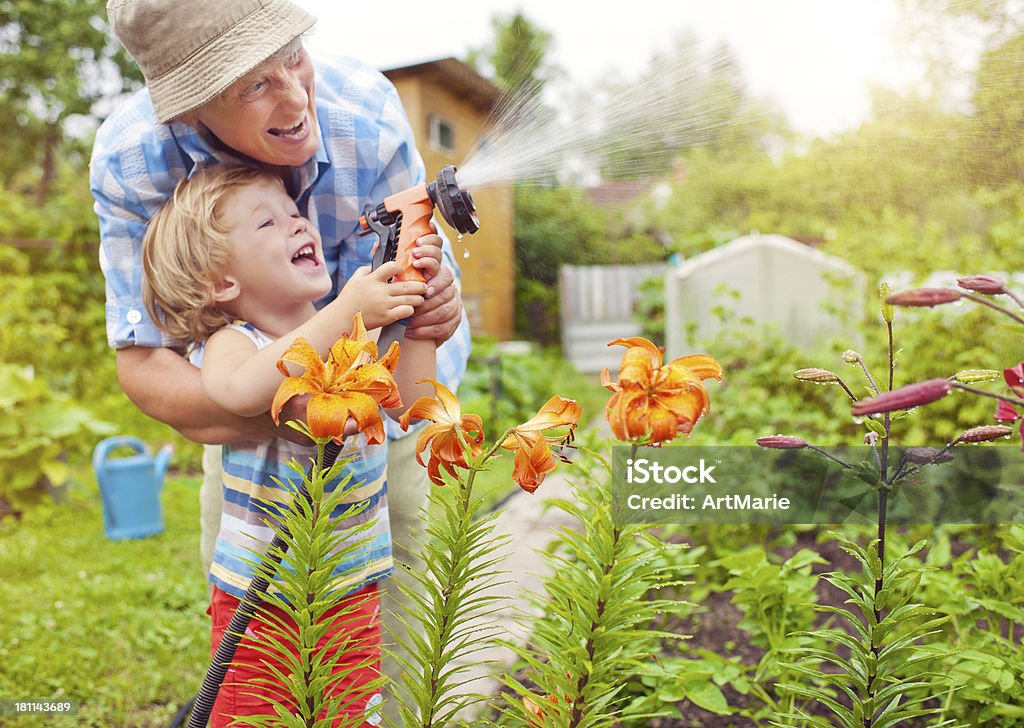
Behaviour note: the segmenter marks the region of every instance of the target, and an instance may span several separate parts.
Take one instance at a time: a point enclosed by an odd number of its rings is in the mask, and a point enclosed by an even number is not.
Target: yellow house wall
[[[508,184],[471,191],[482,227],[475,235],[467,235],[460,241],[455,231],[437,217],[453,246],[456,258],[462,272],[462,296],[473,332],[509,340],[514,334],[514,298],[515,276],[514,239],[514,196],[512,186]],[[395,84],[413,128],[417,146],[424,160],[428,182],[447,164],[458,166],[469,155],[486,121],[486,114],[427,74],[420,77],[396,79]],[[455,153],[430,145],[429,134],[431,114],[437,114],[452,125],[454,131]]]

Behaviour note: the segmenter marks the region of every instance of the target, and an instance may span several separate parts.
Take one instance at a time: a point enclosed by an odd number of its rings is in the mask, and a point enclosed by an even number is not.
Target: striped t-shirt
[[[305,469],[316,455],[315,447],[301,446],[281,438],[235,443],[223,446],[224,506],[209,578],[216,586],[238,598],[242,597],[254,573],[250,563],[255,557],[252,552],[264,553],[275,535],[267,523],[268,519],[289,503],[303,477],[288,465],[294,459]],[[338,531],[366,522],[372,523],[368,530],[361,531],[352,539],[366,542],[351,559],[341,564],[335,572],[336,587],[345,595],[390,575],[393,566],[386,494],[387,448],[380,445],[367,445],[364,435],[348,437],[338,459],[351,458],[338,479],[328,485],[329,492],[350,475],[347,487],[351,492],[333,514]],[[238,322],[229,326],[247,335],[260,349],[273,341],[250,324]],[[193,363],[201,365],[201,346],[192,356]],[[365,503],[366,507],[353,516],[352,512]],[[275,479],[292,485],[286,490]]]

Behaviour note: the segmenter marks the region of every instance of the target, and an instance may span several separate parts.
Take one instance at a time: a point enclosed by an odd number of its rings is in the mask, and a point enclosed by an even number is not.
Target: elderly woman
[[[230,162],[270,168],[281,177],[303,215],[317,224],[334,284],[330,299],[356,269],[369,263],[373,238],[360,237],[359,217],[391,194],[423,181],[426,175],[395,88],[378,72],[350,59],[311,59],[300,39],[316,19],[287,0],[109,0],[108,13],[112,29],[141,68],[148,85],[118,108],[99,129],[92,154],[90,182],[101,230],[101,264],[106,280],[106,318],[109,344],[116,349],[117,374],[124,392],[142,411],[196,441],[211,444],[264,438],[275,430],[269,416],[242,419],[221,409],[204,395],[198,371],[183,357],[178,342],[166,339],[148,317],[141,295],[141,244],[147,221],[171,194],[177,182],[198,167]],[[457,267],[446,244],[445,266],[431,282],[426,301],[408,325],[407,336],[438,340],[438,377],[454,390],[465,369],[471,343],[455,281]],[[389,455],[388,492],[393,537],[399,558],[410,558],[400,546],[408,544],[426,493],[426,474],[412,462],[412,442],[394,427]],[[207,568],[220,518],[219,448],[208,448],[204,456],[203,519],[203,558]],[[293,439],[297,433],[282,426],[275,434]],[[281,420],[302,416],[299,405]]]

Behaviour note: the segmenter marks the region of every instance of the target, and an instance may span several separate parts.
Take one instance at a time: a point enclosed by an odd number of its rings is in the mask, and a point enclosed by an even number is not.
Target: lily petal
[[[723,371],[719,362],[709,355],[699,354],[681,356],[665,366],[670,367],[682,366],[689,370],[702,381],[711,378],[721,381],[723,376]]]
[[[291,375],[284,362],[296,364],[304,369],[304,376],[314,381],[323,382],[325,378],[325,366],[318,353],[304,337],[298,337],[282,355],[277,364],[278,370],[285,376]]]
[[[279,424],[279,415],[285,404],[295,396],[321,393],[321,389],[315,382],[304,377],[288,377],[278,388],[271,406],[271,414],[275,424]]]

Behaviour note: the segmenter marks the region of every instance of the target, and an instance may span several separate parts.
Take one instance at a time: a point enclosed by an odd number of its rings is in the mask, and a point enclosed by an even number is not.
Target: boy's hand
[[[389,284],[387,281],[402,271],[401,265],[394,261],[389,261],[372,272],[368,266],[364,266],[355,271],[344,287],[336,300],[353,309],[361,311],[365,327],[369,329],[377,328],[411,316],[415,308],[423,303],[427,288],[425,283],[413,281],[397,281]]]
[[[430,297],[433,291],[430,285],[431,279],[437,275],[441,267],[442,251],[441,253],[442,238],[434,233],[420,237],[415,241],[416,247],[412,250],[413,266],[422,272],[427,282],[427,288],[426,297]]]

